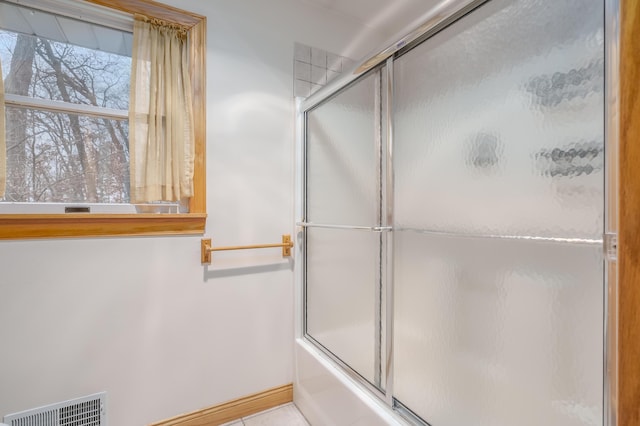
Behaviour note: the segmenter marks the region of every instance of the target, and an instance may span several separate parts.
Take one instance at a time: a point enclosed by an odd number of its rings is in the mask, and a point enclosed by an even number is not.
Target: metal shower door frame
[[[377,312],[385,311],[379,321],[384,322],[380,364],[384,391],[378,390],[335,356],[322,351],[354,381],[390,408],[394,408],[393,389],[393,229],[393,110],[393,67],[395,58],[421,43],[474,9],[491,0],[442,0],[422,17],[422,24],[415,28],[407,28],[403,35],[392,39],[381,49],[375,51],[335,80],[308,98],[296,101],[296,218],[299,258],[304,259],[306,255],[305,236],[306,228],[314,225],[306,222],[306,175],[307,113],[361,78],[374,68],[384,65],[386,69],[386,78],[381,85],[381,141],[381,174],[380,179],[382,210],[379,227],[371,227],[383,235],[381,259],[386,261],[380,273],[384,303]],[[618,231],[618,188],[620,91],[619,86],[620,42],[620,0],[603,0],[604,13],[605,77],[605,217],[603,241],[604,283],[604,307],[603,426],[617,426],[618,343],[618,266],[616,256],[616,239]],[[296,262],[296,284],[301,287],[300,298],[296,304],[296,337],[315,343],[306,333],[305,314],[305,271],[301,262]]]

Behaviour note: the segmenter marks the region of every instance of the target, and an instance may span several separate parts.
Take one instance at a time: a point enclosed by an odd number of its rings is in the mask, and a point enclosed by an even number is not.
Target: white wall
[[[236,253],[218,256],[219,261],[207,269],[199,264],[199,237],[125,238],[0,242],[0,417],[13,412],[106,390],[108,394],[109,422],[112,426],[143,425],[293,381],[293,266],[275,251]],[[209,218],[206,231],[218,245],[277,241],[281,233],[293,233],[293,136],[292,61],[294,40],[340,54],[358,34],[359,24],[297,0],[215,0],[170,0],[170,4],[208,16],[207,61],[207,185]],[[362,55],[383,41],[369,34],[364,44],[349,52],[351,56]]]

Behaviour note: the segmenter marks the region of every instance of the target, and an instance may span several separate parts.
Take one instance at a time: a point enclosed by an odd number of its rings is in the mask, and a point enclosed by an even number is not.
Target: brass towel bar
[[[238,246],[214,247],[211,246],[211,239],[201,239],[201,264],[211,264],[211,253],[214,251],[242,250],[249,249],[278,248],[282,248],[282,256],[287,257],[291,256],[291,249],[294,245],[290,235],[286,234],[282,234],[282,243]]]

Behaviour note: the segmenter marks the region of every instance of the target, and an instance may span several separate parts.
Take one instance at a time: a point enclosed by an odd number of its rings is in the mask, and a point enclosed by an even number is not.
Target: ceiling
[[[423,21],[422,17],[442,0],[305,0],[305,1],[330,10],[335,13],[353,18],[359,21],[365,26],[380,33],[385,38],[389,38],[401,32],[407,32]]]
[[[376,48],[381,48],[380,41],[387,41],[399,33],[406,34],[422,22],[426,13],[443,0],[299,0],[327,10],[336,15],[349,18],[359,22],[362,28],[357,37],[346,46],[344,52],[334,52],[357,59]],[[8,0],[11,4],[0,0],[0,27],[12,31],[39,36],[55,40],[120,54],[130,54],[131,34],[126,31],[119,31],[63,17],[55,17],[46,13],[25,8],[20,3],[42,5],[53,3],[59,7],[68,3],[74,5],[78,3],[67,0]],[[86,11],[82,11],[81,15],[86,18]]]

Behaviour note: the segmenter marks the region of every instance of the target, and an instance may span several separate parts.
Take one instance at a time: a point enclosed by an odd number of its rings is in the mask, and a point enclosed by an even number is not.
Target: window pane
[[[68,114],[8,107],[6,111],[7,119],[7,188],[4,201],[15,202],[78,202],[129,203],[129,175],[128,122]]]
[[[36,98],[124,110],[128,109],[131,58],[129,57],[53,41],[43,38],[0,30],[0,57],[2,61],[6,93],[27,96]]]
[[[14,27],[11,20],[0,20],[0,56],[7,100],[6,119],[7,151],[7,188],[5,196],[1,201],[27,203],[59,202],[108,203],[129,203],[129,158],[127,121],[100,118],[101,108],[118,109],[126,113],[128,109],[131,57],[112,52],[126,53],[127,32],[113,30],[40,11],[32,10],[0,2],[1,10],[25,18],[35,34],[25,34],[26,30]],[[94,108],[92,114],[80,115],[64,111],[66,105],[88,105]],[[33,105],[27,98],[59,102],[64,110],[56,112],[45,111],[49,105],[37,102]]]

